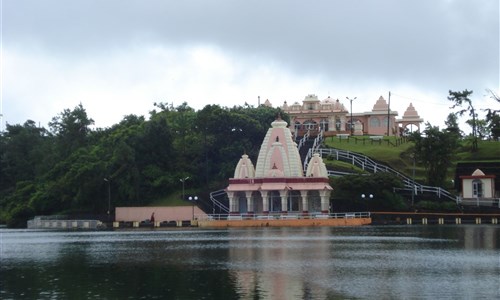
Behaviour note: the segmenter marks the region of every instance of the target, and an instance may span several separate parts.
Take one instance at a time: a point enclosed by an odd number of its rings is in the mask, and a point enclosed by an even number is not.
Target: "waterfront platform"
[[[27,220],[27,228],[30,229],[60,230],[77,229],[89,230],[102,229],[106,227],[105,224],[98,220],[79,220],[59,219],[52,217],[37,216],[32,220]]]
[[[201,227],[297,227],[320,226],[359,226],[372,224],[370,213],[362,212],[356,213],[345,213],[323,214],[273,214],[249,214],[227,215],[223,216],[217,215],[208,215],[207,218],[195,220],[196,226]]]
[[[315,214],[305,214],[299,213],[293,214],[289,213],[247,214],[206,214],[194,215],[194,219],[178,218],[174,218],[168,221],[157,221],[151,222],[147,221],[117,221],[113,222],[112,227],[116,229],[121,228],[141,228],[180,227],[213,227],[217,228],[226,227],[293,227],[316,226],[358,226],[371,224],[370,212],[354,212],[352,213],[339,213],[325,214],[321,213]]]
[[[500,218],[500,213],[445,213],[423,212],[371,212],[373,223],[373,225],[438,225],[453,224],[457,225],[464,224],[488,224],[497,225]]]
[[[144,221],[114,221],[111,227],[116,229],[123,228],[151,228],[174,227],[204,227],[208,228],[247,227],[287,227],[342,226],[385,225],[437,225],[486,224],[497,225],[500,218],[500,213],[437,213],[415,212],[353,212],[349,213],[312,214],[292,213],[244,214],[202,214],[180,218],[180,216],[174,217],[172,219],[152,222]]]

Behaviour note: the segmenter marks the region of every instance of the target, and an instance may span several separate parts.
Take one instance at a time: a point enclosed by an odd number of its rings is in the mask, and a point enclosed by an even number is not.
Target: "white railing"
[[[329,156],[337,160],[348,162],[368,172],[374,173],[381,172],[387,172],[392,174],[402,180],[406,190],[411,190],[416,194],[421,193],[421,194],[426,192],[436,194],[439,198],[444,197],[457,202],[457,197],[453,195],[443,188],[423,185],[415,181],[411,178],[385,165],[376,162],[366,156],[348,151],[328,148],[321,148],[316,151],[323,157]]]
[[[299,142],[298,147],[297,145],[298,150],[299,152],[301,148],[309,138],[310,134],[310,130],[309,129]]]
[[[465,206],[483,206],[496,207],[500,208],[500,198],[478,198],[480,197],[474,198],[467,198],[457,197],[457,204]]]
[[[220,209],[218,210],[225,212],[225,213],[229,213],[229,207],[224,204],[215,197],[219,197],[227,195],[226,194],[225,190],[218,190],[210,193],[210,198],[212,202],[214,208],[216,207]]]
[[[227,220],[231,221],[246,220],[269,220],[312,219],[337,219],[360,218],[367,218],[371,217],[371,212],[354,212],[332,213],[326,214],[318,212],[319,213],[313,213],[303,214],[299,212],[289,212],[287,213],[279,213],[257,214],[249,214],[245,213],[237,214],[221,214],[195,215],[195,218],[199,220]]]

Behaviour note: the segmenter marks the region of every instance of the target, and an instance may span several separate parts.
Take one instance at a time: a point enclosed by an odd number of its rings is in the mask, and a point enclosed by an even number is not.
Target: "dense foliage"
[[[380,172],[369,175],[348,175],[340,177],[334,177],[329,180],[334,189],[332,197],[335,212],[336,211],[403,211],[408,209],[408,203],[399,195],[394,193],[392,189],[404,187],[402,181],[390,173]]]
[[[209,183],[215,183],[218,190],[233,173],[235,165],[244,152],[256,158],[263,137],[280,110],[263,106],[257,107],[250,106],[227,108],[209,104],[198,112],[184,103],[177,108],[159,102],[150,113],[149,120],[142,116],[128,115],[112,127],[92,129],[93,122],[81,104],[72,110],[67,109],[51,120],[48,129],[37,127],[34,121],[27,121],[22,125],[8,125],[0,137],[0,222],[8,222],[9,226],[26,225],[25,220],[35,215],[66,213],[105,214],[108,209],[108,188],[112,207],[128,205],[146,205],[179,189],[179,179],[189,176],[189,185],[210,191]],[[287,116],[281,116],[288,121]]]

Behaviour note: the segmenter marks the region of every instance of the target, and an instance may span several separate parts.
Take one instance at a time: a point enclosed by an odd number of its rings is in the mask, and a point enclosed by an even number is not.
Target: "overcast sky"
[[[498,0],[333,0],[298,1],[288,0],[225,1],[195,0],[170,1],[150,0],[0,0],[2,9],[1,91],[3,124],[21,124],[30,119],[44,126],[56,115],[81,103],[97,127],[107,127],[119,122],[126,114],[147,115],[155,102],[168,102],[178,106],[184,101],[197,110],[208,104],[227,106],[250,104],[256,106],[258,97],[269,99],[274,106],[301,101],[308,94],[316,94],[321,99],[338,98],[349,108],[348,98],[358,97],[353,103],[353,113],[370,111],[380,95],[386,98],[391,90],[391,109],[398,111],[400,118],[411,101],[424,120],[441,127],[451,105],[447,98],[449,90],[473,90],[472,100],[476,108],[500,108],[487,94],[486,89],[500,91],[499,68],[499,24],[500,12]]]

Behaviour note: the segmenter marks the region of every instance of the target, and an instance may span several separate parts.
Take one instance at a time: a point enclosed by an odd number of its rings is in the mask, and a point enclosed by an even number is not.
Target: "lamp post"
[[[350,102],[350,125],[351,137],[353,134],[353,117],[352,104],[353,100],[357,99],[357,97],[355,97],[352,99],[351,99],[347,97],[346,97]]]
[[[185,194],[185,181],[189,179],[190,177],[188,176],[184,178],[181,178],[180,180],[182,183],[182,200],[184,200]]]
[[[189,201],[193,201],[193,200],[196,201],[198,200],[198,197],[196,196],[189,196]],[[194,209],[195,205],[194,202],[192,202],[192,220],[194,220]]]
[[[110,179],[106,178],[104,178],[104,182],[105,180],[108,184],[108,211],[107,209],[108,220],[109,222],[110,216],[110,204],[111,194],[110,183]]]
[[[373,199],[373,194],[367,194],[369,195],[361,194],[361,197],[364,201],[366,196],[367,197],[370,199]],[[365,202],[366,209],[368,212],[368,202]]]

